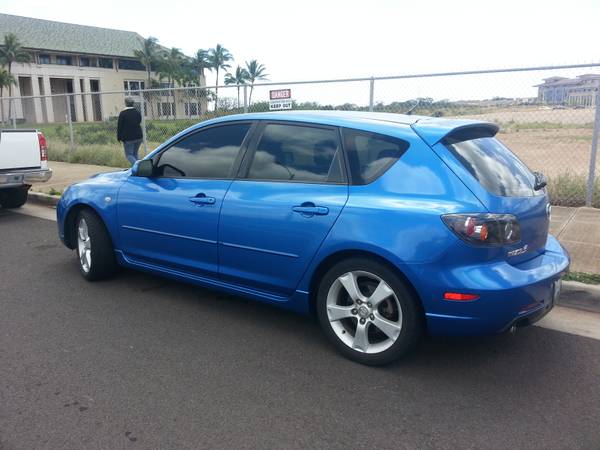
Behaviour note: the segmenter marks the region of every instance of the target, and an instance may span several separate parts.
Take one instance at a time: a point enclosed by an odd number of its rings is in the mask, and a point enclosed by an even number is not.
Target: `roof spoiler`
[[[419,120],[411,126],[416,133],[429,145],[434,145],[440,142],[449,143],[455,143],[467,140],[495,136],[499,130],[499,126],[493,123],[468,120],[444,119],[427,119],[423,120]]]

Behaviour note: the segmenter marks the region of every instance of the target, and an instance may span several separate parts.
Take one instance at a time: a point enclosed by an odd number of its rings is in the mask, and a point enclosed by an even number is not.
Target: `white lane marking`
[[[31,216],[47,220],[56,221],[56,209],[46,206],[39,205],[27,203],[20,208],[9,210],[5,210],[5,211],[17,213]]]
[[[551,312],[535,325],[549,329],[600,340],[600,314],[559,306],[555,306]]]

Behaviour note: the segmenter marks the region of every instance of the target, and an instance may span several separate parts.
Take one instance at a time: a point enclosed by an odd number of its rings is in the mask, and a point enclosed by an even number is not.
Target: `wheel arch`
[[[74,228],[76,219],[79,213],[84,210],[88,210],[97,216],[101,221],[110,236],[110,232],[103,217],[92,205],[85,203],[77,203],[70,207],[65,217],[64,224],[64,237],[65,245],[70,249],[75,249],[76,247]]]
[[[336,264],[341,261],[348,258],[363,258],[373,260],[386,266],[396,274],[401,279],[417,300],[419,310],[422,317],[424,326],[426,325],[424,306],[421,298],[413,284],[403,271],[396,265],[387,259],[375,253],[364,250],[340,250],[329,255],[322,260],[313,272],[310,280],[309,289],[309,313],[314,316],[316,313],[316,304],[318,288],[319,283],[327,271]]]

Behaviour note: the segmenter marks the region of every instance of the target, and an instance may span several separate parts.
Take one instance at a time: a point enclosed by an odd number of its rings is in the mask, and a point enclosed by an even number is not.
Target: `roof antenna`
[[[420,103],[420,99],[417,99],[415,104],[405,113],[407,115],[411,115],[414,110],[418,107]]]

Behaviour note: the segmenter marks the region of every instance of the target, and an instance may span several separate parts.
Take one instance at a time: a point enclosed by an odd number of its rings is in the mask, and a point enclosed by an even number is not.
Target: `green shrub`
[[[575,174],[568,171],[557,176],[549,177],[547,187],[550,198],[553,205],[564,206],[584,206],[587,192],[587,176]],[[600,208],[600,179],[596,179],[594,186],[592,205],[594,207]]]

